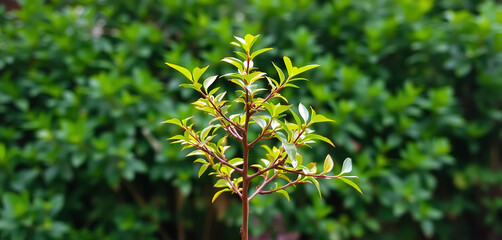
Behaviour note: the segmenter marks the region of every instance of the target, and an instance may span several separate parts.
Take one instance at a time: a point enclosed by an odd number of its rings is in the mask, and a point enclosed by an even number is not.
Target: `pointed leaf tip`
[[[359,187],[352,181],[343,177],[339,177],[338,179],[342,180],[342,181],[351,186],[355,189],[360,193],[363,195],[363,193]]]
[[[341,175],[345,173],[348,173],[352,171],[352,163],[351,158],[346,158],[343,163],[342,168],[342,169],[339,175]]]
[[[303,104],[299,103],[299,111],[301,116],[305,122],[306,124],[309,119],[309,113],[307,109]]]
[[[181,73],[187,78],[191,81],[193,81],[192,75],[191,74],[189,70],[183,67],[179,66],[178,65],[166,62],[165,62],[169,67],[173,68]]]
[[[327,173],[331,171],[334,165],[333,161],[330,155],[327,155],[324,162],[324,168],[323,173]]]
[[[218,197],[221,193],[231,191],[228,189],[223,189],[215,193],[212,199],[212,203],[214,203],[214,202]]]
[[[286,191],[281,189],[281,190],[276,191],[277,193],[281,193],[284,197],[286,197],[287,200],[290,201],[290,199],[289,195]]]

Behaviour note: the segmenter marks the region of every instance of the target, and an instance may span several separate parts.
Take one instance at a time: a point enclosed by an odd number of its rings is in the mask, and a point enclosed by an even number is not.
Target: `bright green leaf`
[[[220,188],[221,187],[228,187],[229,185],[229,183],[224,179],[219,179],[214,185],[214,187]]]
[[[199,68],[197,67],[193,69],[193,80],[196,84],[197,83],[199,79],[206,70],[208,69],[209,65],[203,68]]]
[[[209,165],[210,164],[205,164],[201,165],[201,166],[198,173],[198,177],[199,179],[204,172],[205,172]]]
[[[163,122],[162,123],[162,124],[166,123],[178,125],[178,126],[183,127],[183,126],[180,120],[174,118],[172,119],[167,120]]]
[[[283,71],[273,63],[272,63],[276,70],[278,74],[279,78],[279,84],[283,85],[281,84],[284,82],[285,78]]]
[[[297,75],[304,72],[309,70],[320,66],[321,65],[307,65],[309,66],[305,66],[298,69],[294,72],[294,75]]]
[[[289,194],[284,190],[282,188],[281,190],[277,190],[276,192],[281,194],[285,197],[286,197],[289,202],[290,200]]]
[[[308,134],[307,137],[312,140],[320,140],[330,144],[331,146],[335,147],[335,146],[331,140],[321,135],[315,134]]]
[[[356,190],[362,194],[363,194],[361,190],[355,183],[350,180],[343,177],[339,177],[338,179],[342,180],[342,181],[356,189]]]
[[[318,114],[313,116],[312,117],[311,123],[328,122],[334,122],[334,120],[332,120],[322,115]]]
[[[289,57],[285,56],[283,58],[285,65],[287,69],[288,74],[288,78],[290,78],[294,75],[293,70],[292,62],[291,61]]]
[[[192,76],[189,70],[183,67],[173,64],[166,62],[167,65],[173,68],[181,73],[187,78],[191,81],[193,82]]]
[[[251,54],[251,59],[253,59],[260,54],[271,50],[274,48],[262,48],[264,49],[260,49],[256,51]]]

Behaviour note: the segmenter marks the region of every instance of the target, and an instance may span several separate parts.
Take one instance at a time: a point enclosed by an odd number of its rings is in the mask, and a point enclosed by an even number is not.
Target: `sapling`
[[[208,114],[212,117],[207,126],[200,131],[195,131],[193,123],[189,123],[189,119],[171,119],[164,122],[177,125],[183,129],[185,133],[168,138],[183,145],[183,149],[193,149],[187,156],[198,156],[196,162],[201,164],[198,173],[199,177],[209,169],[209,175],[214,175],[217,179],[213,187],[220,188],[213,196],[212,201],[225,192],[236,194],[242,202],[242,226],[240,232],[243,240],[248,240],[249,212],[249,202],[258,195],[277,193],[283,194],[289,201],[289,196],[285,188],[301,183],[313,183],[321,194],[317,178],[340,179],[362,193],[360,189],[351,179],[357,176],[346,176],[352,169],[351,159],[347,158],[343,163],[341,172],[337,175],[329,175],[334,165],[330,154],[325,157],[322,171],[318,170],[316,162],[305,160],[296,148],[309,145],[318,140],[323,141],[334,147],[332,141],[326,137],[315,133],[310,127],[316,123],[333,121],[322,115],[316,113],[312,107],[308,108],[299,102],[298,107],[299,116],[293,111],[286,98],[279,93],[286,87],[296,87],[297,81],[306,80],[299,75],[320,65],[309,65],[301,67],[294,67],[289,57],[283,57],[287,75],[276,65],[272,63],[277,72],[275,79],[255,67],[254,61],[257,56],[273,49],[267,48],[252,51],[252,47],[260,35],[248,35],[243,38],[235,37],[237,41],[230,43],[242,50],[235,52],[237,57],[226,57],[222,61],[233,65],[237,71],[219,76],[210,76],[201,82],[201,77],[209,66],[202,68],[197,67],[191,71],[183,67],[170,63],[165,63],[182,74],[190,81],[179,86],[192,89],[200,93],[201,98],[192,103],[199,110]],[[226,92],[221,92],[219,87],[212,86],[221,79],[227,79],[237,86],[237,99],[225,100]],[[259,144],[266,153],[262,156],[254,156],[250,160],[250,156],[258,153],[252,149]],[[241,150],[239,156],[228,156],[227,149],[234,147]],[[234,138],[239,146],[233,146],[227,138]],[[236,110],[236,105],[243,105],[235,114],[228,113]],[[254,124],[259,131],[255,134],[251,134]],[[289,122],[286,118],[287,112],[292,118]],[[268,145],[263,144],[267,141]]]

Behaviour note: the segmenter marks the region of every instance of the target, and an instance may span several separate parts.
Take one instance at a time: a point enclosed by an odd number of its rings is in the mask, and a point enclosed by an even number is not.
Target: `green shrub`
[[[501,238],[502,174],[500,170],[502,106],[502,34],[502,7],[493,1],[422,0],[316,1],[269,1],[261,0],[226,2],[212,0],[90,1],[54,1],[30,0],[21,2],[19,10],[0,9],[0,239],[157,239],[161,238],[214,239],[236,239],[239,225],[239,203],[223,195],[211,206],[211,178],[196,181],[198,169],[183,159],[185,154],[161,139],[177,132],[158,124],[167,118],[184,118],[196,114],[192,108],[183,104],[193,98],[189,89],[178,90],[182,78],[166,71],[161,59],[191,68],[231,55],[232,48],[221,47],[221,42],[231,42],[234,34],[250,33],[265,36],[257,48],[272,45],[282,53],[272,51],[262,62],[278,62],[282,55],[290,56],[299,66],[314,62],[324,67],[306,76],[313,81],[296,91],[285,91],[283,96],[309,105],[336,121],[336,125],[321,125],[317,130],[335,141],[336,151],[321,145],[314,151],[302,151],[304,158],[319,161],[329,152],[337,163],[342,156],[352,156],[365,197],[360,197],[338,183],[321,181],[322,201],[313,186],[299,186],[291,195],[295,205],[273,195],[255,197],[252,236],[297,235],[313,239],[359,238],[364,239],[393,239],[435,237],[442,239]],[[227,72],[232,67],[221,63],[208,70],[208,74]],[[273,67],[261,66],[265,72],[274,72]]]

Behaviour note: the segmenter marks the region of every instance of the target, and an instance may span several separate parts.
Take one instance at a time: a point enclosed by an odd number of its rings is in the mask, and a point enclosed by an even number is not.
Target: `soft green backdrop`
[[[257,47],[275,47],[271,53],[260,56],[259,67],[273,73],[272,61],[281,64],[281,56],[290,56],[296,65],[317,64],[323,65],[307,74],[311,81],[284,93],[293,105],[301,102],[336,120],[336,125],[323,124],[315,129],[333,140],[337,146],[334,150],[326,144],[318,144],[314,151],[304,149],[304,158],[321,162],[327,152],[334,156],[338,170],[343,159],[351,156],[364,196],[336,181],[322,181],[323,199],[319,199],[314,186],[300,185],[291,192],[291,203],[279,195],[262,196],[252,201],[252,235],[261,239],[276,239],[281,236],[287,239],[502,239],[502,6],[492,1],[470,0],[324,0],[253,0],[249,1],[187,0],[19,0],[20,5],[11,0],[0,6],[0,239],[132,239],[237,239],[240,222],[240,206],[235,196],[225,195],[211,205],[213,177],[196,178],[198,165],[185,158],[178,145],[171,145],[164,139],[180,131],[159,123],[171,117],[186,117],[196,113],[190,104],[198,98],[191,90],[177,88],[184,78],[164,65],[166,61],[189,67],[211,65],[209,73],[222,73],[230,67],[218,61],[234,51],[229,44],[234,35],[263,34]]]

